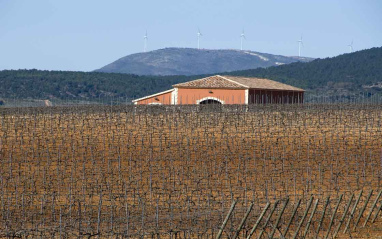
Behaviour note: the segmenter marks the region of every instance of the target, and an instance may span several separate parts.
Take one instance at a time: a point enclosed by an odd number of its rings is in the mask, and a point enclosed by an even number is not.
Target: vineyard
[[[300,105],[231,106],[199,108],[195,106],[169,107],[100,106],[96,105],[68,107],[0,108],[0,237],[49,238],[215,238],[221,233],[221,238],[292,238],[336,236],[341,238],[378,236],[382,234],[381,190],[382,170],[382,105],[366,104],[306,104]],[[251,230],[258,222],[258,226],[251,237]],[[334,234],[338,226],[341,230]]]

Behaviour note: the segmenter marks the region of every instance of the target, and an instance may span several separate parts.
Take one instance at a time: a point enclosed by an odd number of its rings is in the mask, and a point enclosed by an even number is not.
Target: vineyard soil
[[[325,198],[331,197],[327,213],[331,216],[338,196],[344,194],[344,203],[354,192],[356,196],[363,190],[361,202],[365,201],[368,191],[373,190],[377,193],[381,189],[382,167],[382,105],[343,105],[301,105],[235,106],[209,110],[192,107],[175,107],[91,106],[0,109],[0,237],[21,236],[63,238],[98,236],[102,238],[130,237],[137,238],[215,238],[233,201],[238,200],[237,206],[224,231],[223,238],[232,236],[250,204],[254,201],[254,207],[239,236],[245,238],[267,202],[290,200],[285,215],[291,215],[293,206],[300,198],[304,207],[312,196],[320,201],[311,228],[316,231]],[[382,219],[380,213],[374,224],[353,233],[353,237],[381,237]],[[293,235],[303,211],[293,220],[289,236]],[[345,206],[341,204],[335,221],[339,221]],[[322,235],[329,224],[329,217],[323,221]],[[281,219],[280,225],[288,224],[287,219]],[[277,217],[276,213],[270,219],[273,223]],[[347,238],[349,234],[341,234],[340,237]],[[282,202],[276,211],[280,213]],[[310,230],[308,236],[315,236]],[[365,221],[364,215],[359,224]]]

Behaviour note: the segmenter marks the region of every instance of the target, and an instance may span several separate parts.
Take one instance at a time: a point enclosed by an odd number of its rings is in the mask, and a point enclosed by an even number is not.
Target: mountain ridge
[[[142,75],[159,75],[163,76],[172,75],[190,75],[211,74],[226,71],[232,71],[252,69],[262,67],[267,67],[281,65],[299,61],[306,62],[313,60],[313,58],[305,57],[288,56],[276,55],[247,50],[223,49],[205,49],[183,48],[164,48],[148,52],[131,54],[120,58],[119,59],[96,70],[94,72],[117,73],[122,73]]]

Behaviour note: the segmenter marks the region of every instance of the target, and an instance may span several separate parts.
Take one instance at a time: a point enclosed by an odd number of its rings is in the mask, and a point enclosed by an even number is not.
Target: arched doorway
[[[220,112],[222,109],[224,102],[224,101],[214,97],[205,97],[205,98],[198,100],[197,103],[199,106],[198,108],[200,112]]]
[[[220,105],[224,104],[224,101],[221,100],[217,98],[213,97],[207,97],[203,98],[199,100],[197,100],[196,104],[209,105]]]
[[[210,104],[221,105],[221,102],[218,101],[213,99],[206,99],[208,100],[204,100],[199,103],[200,104]]]

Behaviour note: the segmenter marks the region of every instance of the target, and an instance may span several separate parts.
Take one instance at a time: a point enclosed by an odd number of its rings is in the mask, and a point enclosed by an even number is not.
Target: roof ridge
[[[225,87],[217,87],[220,88],[229,88],[236,87],[240,88],[245,87],[243,88],[248,88],[248,86],[244,85],[232,80],[226,78],[220,75],[212,75],[200,79],[196,79],[191,81],[175,84],[174,83],[173,87],[190,87],[190,83],[197,83],[202,82],[205,80],[220,80],[228,82],[232,85],[231,86]]]
[[[245,85],[233,80],[228,78],[224,76],[219,75],[215,75],[218,76],[224,79],[237,84],[247,88],[249,88],[249,86]]]

